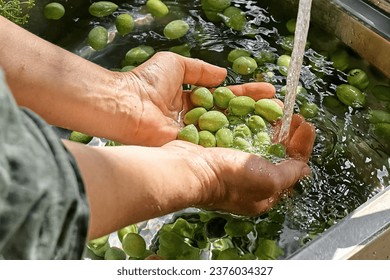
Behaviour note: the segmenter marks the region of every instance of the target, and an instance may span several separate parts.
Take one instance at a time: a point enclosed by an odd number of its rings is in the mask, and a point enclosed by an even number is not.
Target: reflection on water
[[[346,74],[334,68],[324,51],[334,42],[338,43],[334,37],[329,40],[317,41],[326,38],[320,29],[311,26],[311,47],[305,53],[301,84],[307,91],[304,95],[304,101],[316,103],[319,108],[319,115],[311,120],[315,125],[317,137],[310,163],[313,176],[298,183],[292,195],[286,196],[279,205],[266,214],[252,219],[255,230],[243,238],[235,238],[232,244],[244,252],[253,252],[256,248],[255,244],[260,237],[274,240],[284,253],[277,258],[284,258],[337,222],[389,184],[389,144],[377,140],[372,134],[367,119],[367,109],[357,110],[346,107],[335,99],[335,89],[337,85],[346,82]],[[133,34],[123,37],[116,35],[112,17],[99,22],[110,30],[110,43],[103,51],[95,52],[87,46],[85,38],[91,26],[97,23],[95,19],[89,18],[76,20],[71,28],[73,36],[68,36],[59,44],[76,53],[109,69],[117,69],[122,67],[122,59],[128,50],[141,44],[153,46],[156,51],[167,50],[171,47],[185,43],[191,47],[191,56],[228,68],[228,76],[224,84],[238,84],[255,80],[252,76],[242,76],[235,74],[226,58],[229,51],[235,48],[245,48],[255,55],[264,50],[268,50],[279,56],[287,52],[280,46],[280,38],[289,35],[285,27],[286,19],[277,18],[268,7],[269,1],[231,1],[238,7],[245,10],[248,20],[245,31],[239,32],[226,28],[223,23],[213,23],[206,20],[200,8],[200,1],[164,1],[171,9],[170,15],[162,19],[155,19],[146,13],[143,1],[132,1],[133,4],[122,4],[121,9],[131,10],[136,22],[136,28]],[[169,21],[181,18],[190,24],[190,32],[182,39],[170,41],[161,36],[163,28]],[[277,89],[277,97],[284,99],[279,90],[286,84],[286,78],[278,72],[277,66],[271,62],[259,67],[258,71],[266,81],[273,83]],[[144,223],[144,233],[148,236],[149,242],[159,242],[154,233],[165,222],[171,222],[175,219],[170,215]],[[368,71],[372,84],[385,81],[370,71],[368,66],[349,50],[351,57],[351,66],[360,67]],[[367,88],[368,107],[381,109],[385,106],[373,97]],[[199,218],[192,216],[192,221],[208,224]],[[203,253],[203,257],[210,258],[210,253]],[[197,212],[193,208],[183,212]],[[302,101],[298,99],[296,110]]]

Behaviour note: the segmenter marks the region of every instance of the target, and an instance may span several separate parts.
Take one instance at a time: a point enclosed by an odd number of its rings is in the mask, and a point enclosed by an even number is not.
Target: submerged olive
[[[134,28],[134,21],[133,17],[129,14],[121,14],[116,17],[115,24],[117,30],[120,35],[124,36],[130,33]]]
[[[257,62],[251,57],[242,56],[234,60],[233,65],[233,69],[237,74],[246,75],[252,74],[256,69],[258,66],[257,67]]]
[[[64,16],[65,12],[65,9],[63,5],[59,3],[55,2],[50,2],[52,3],[48,3],[44,8],[43,12],[46,19],[56,20],[60,19]]]
[[[369,79],[367,75],[363,70],[359,69],[353,69],[348,72],[348,74],[347,79],[349,84],[361,90],[364,90],[369,84]]]
[[[351,85],[347,84],[342,84],[337,86],[336,90],[336,94],[340,101],[346,105],[355,108],[361,108],[365,106],[366,102],[366,97],[364,93],[363,93],[357,88]]]
[[[287,55],[282,55],[277,59],[277,63],[278,69],[279,71],[282,75],[287,76],[287,75],[291,60],[291,56]]]
[[[240,31],[245,27],[246,23],[246,16],[244,12],[240,9],[236,7],[232,6],[230,6],[223,11],[223,16],[224,14],[223,20],[227,26],[233,29],[233,30]]]
[[[133,48],[128,51],[125,56],[125,64],[128,65],[137,65],[141,64],[147,60],[153,55],[155,51],[154,51],[153,47],[148,46],[144,45],[139,45],[141,46],[135,47]]]
[[[338,49],[330,55],[330,58],[333,63],[333,66],[337,69],[341,70],[342,71],[346,70],[349,66],[349,55],[347,51],[343,49]]]
[[[233,63],[237,58],[242,57],[250,57],[251,53],[248,51],[244,49],[234,49],[230,51],[227,58],[229,62],[231,62]]]
[[[315,103],[305,102],[300,106],[300,113],[303,117],[308,118],[313,118],[317,116],[318,114],[318,107]]]
[[[94,50],[98,51],[103,49],[106,47],[108,40],[108,32],[106,28],[102,26],[96,26],[89,32],[88,37],[88,43]]]
[[[189,27],[188,23],[182,20],[176,20],[172,21],[166,25],[163,31],[165,37],[169,39],[177,39],[183,37],[189,31]]]
[[[384,85],[376,85],[372,88],[372,92],[374,96],[378,99],[382,101],[390,101],[390,86]]]
[[[162,17],[166,16],[169,12],[169,10],[168,8],[162,1],[158,0],[148,0],[146,3],[146,7],[149,13],[156,17]]]
[[[104,17],[110,15],[115,11],[118,9],[118,5],[115,4],[115,3],[108,1],[99,1],[92,3],[89,7],[89,13],[94,16],[99,17]]]

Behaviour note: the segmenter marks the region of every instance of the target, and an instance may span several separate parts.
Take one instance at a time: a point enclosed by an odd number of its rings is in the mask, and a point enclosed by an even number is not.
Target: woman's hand
[[[168,52],[159,52],[150,59],[130,72],[122,73],[127,84],[120,90],[119,105],[126,107],[129,103],[134,109],[133,117],[128,119],[128,126],[124,125],[125,129],[118,140],[124,143],[158,146],[175,139],[182,125],[179,120],[188,110],[190,105],[188,91],[183,91],[183,84],[210,87],[215,87],[221,84],[226,76],[226,69],[212,65],[200,60],[187,58]],[[275,89],[271,84],[265,83],[248,83],[248,84],[233,86],[230,87],[236,95],[247,95],[252,97],[257,100],[261,98],[272,98],[275,93]],[[126,111],[131,112],[131,107]]]
[[[294,115],[289,139],[286,144],[291,159],[275,164],[259,156],[231,149],[221,148],[206,148],[181,141],[174,141],[163,147],[174,150],[182,149],[187,152],[188,163],[193,163],[192,169],[200,180],[203,187],[202,198],[197,206],[215,210],[219,210],[246,215],[257,215],[270,209],[278,200],[282,192],[292,187],[302,177],[310,174],[310,169],[306,163],[311,154],[315,138],[315,130],[313,125],[307,122],[300,115]],[[196,160],[200,158],[204,160]]]
[[[82,175],[91,209],[91,219],[88,236],[93,239],[117,230],[127,225],[157,217],[193,206],[213,210],[218,210],[245,215],[257,215],[271,208],[277,201],[283,191],[289,189],[301,178],[311,172],[305,161],[293,159],[274,164],[256,155],[226,148],[207,148],[187,142],[176,140],[160,147],[127,146],[107,147],[92,147],[69,141],[64,141],[68,149],[75,157]],[[314,128],[304,120],[296,130],[289,145],[294,146],[297,154],[309,159],[314,137]]]

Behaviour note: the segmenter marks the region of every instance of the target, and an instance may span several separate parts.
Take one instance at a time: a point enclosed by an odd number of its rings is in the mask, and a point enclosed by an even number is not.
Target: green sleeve
[[[88,227],[89,209],[81,176],[73,157],[65,148],[51,127],[38,116],[29,110],[18,108],[5,82],[4,73],[0,71],[0,259],[81,259],[84,251]]]

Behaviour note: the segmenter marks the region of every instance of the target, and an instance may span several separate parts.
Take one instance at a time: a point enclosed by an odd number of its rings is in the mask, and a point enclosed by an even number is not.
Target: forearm
[[[51,124],[103,137],[110,134],[120,134],[112,132],[122,130],[121,123],[117,121],[124,118],[117,118],[116,114],[123,114],[129,116],[128,112],[124,113],[118,110],[116,98],[121,86],[121,75],[118,75],[46,41],[34,35],[5,19],[0,17],[1,30],[0,35],[0,66],[4,69],[8,83],[18,104],[30,108]]]
[[[75,157],[81,171],[90,205],[91,217],[89,229],[89,238],[95,238],[114,231],[124,226],[167,214],[188,207],[199,204],[203,193],[201,181],[191,167],[189,167],[180,152],[169,152],[162,148],[153,148],[132,146],[110,147],[90,147],[71,142],[65,140],[65,145]]]

